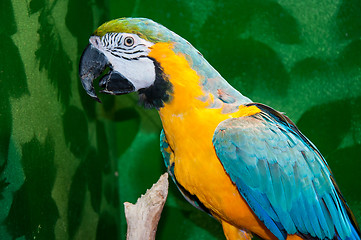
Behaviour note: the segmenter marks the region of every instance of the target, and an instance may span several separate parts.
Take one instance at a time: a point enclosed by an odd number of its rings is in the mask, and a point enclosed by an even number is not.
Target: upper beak
[[[96,94],[93,85],[93,80],[100,76],[107,66],[108,65],[108,61],[105,55],[102,53],[91,44],[89,44],[84,51],[81,57],[79,67],[79,73],[83,87],[86,91],[88,95],[89,95],[96,100],[100,102],[100,101]]]
[[[108,94],[117,95],[129,93],[135,91],[134,85],[120,73],[117,71],[113,70],[106,56],[102,53],[95,47],[91,44],[89,44],[83,53],[80,60],[79,69],[79,73],[83,87],[90,96],[96,100],[100,102],[100,100],[97,96],[94,89],[93,84],[94,79],[100,76],[107,66],[111,68],[108,74],[104,75],[99,82],[99,86],[104,89],[99,92]]]

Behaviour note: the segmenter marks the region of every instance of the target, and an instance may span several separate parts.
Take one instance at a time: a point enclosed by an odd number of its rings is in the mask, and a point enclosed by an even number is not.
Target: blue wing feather
[[[352,219],[352,215],[333,180],[331,172],[325,160],[312,143],[304,136],[298,130],[288,118],[264,105],[257,105],[263,112],[250,116],[226,120],[219,124],[212,139],[217,155],[225,170],[236,185],[240,193],[257,215],[278,239],[286,239],[287,234],[297,234],[310,236],[322,239],[326,238],[331,239],[338,237],[340,239],[360,239],[356,222]]]

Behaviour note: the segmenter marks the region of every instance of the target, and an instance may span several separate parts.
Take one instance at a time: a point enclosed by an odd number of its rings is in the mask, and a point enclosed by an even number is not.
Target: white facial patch
[[[108,33],[100,39],[98,36],[93,36],[89,39],[90,43],[106,56],[113,70],[118,72],[134,85],[136,91],[140,89],[149,87],[154,83],[156,76],[154,63],[148,56],[152,43],[141,38],[137,34],[119,33]]]
[[[112,55],[106,55],[106,56],[112,64],[114,70],[121,74],[129,81],[134,85],[136,91],[140,89],[149,87],[154,83],[156,75],[155,74],[155,68],[154,64],[152,60],[148,58],[140,58],[136,60],[132,60],[120,59],[117,58]]]

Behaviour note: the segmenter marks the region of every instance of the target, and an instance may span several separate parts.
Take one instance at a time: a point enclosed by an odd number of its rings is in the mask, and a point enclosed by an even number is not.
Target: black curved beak
[[[98,50],[90,44],[88,44],[81,57],[79,67],[79,73],[83,87],[86,91],[88,95],[99,102],[101,101],[97,96],[94,89],[93,84],[94,79],[100,76],[107,66],[108,65],[108,61],[105,55]]]
[[[99,86],[103,88],[104,89],[99,92],[114,95],[121,95],[133,92],[135,91],[135,89],[134,85],[130,82],[118,72],[113,70],[112,70],[102,78],[99,83]]]
[[[130,93],[135,91],[134,85],[129,81],[120,73],[112,69],[107,57],[91,44],[89,44],[84,51],[81,57],[79,67],[79,73],[83,87],[86,91],[88,95],[99,102],[101,102],[97,96],[94,89],[93,84],[94,79],[100,76],[108,66],[111,68],[108,74],[104,75],[99,82],[99,86],[104,89],[99,92],[114,95],[120,95]]]

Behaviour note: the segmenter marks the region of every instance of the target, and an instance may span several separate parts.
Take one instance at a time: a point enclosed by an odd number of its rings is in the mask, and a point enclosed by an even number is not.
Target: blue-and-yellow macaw
[[[161,148],[168,171],[179,189],[189,202],[213,216],[222,223],[225,235],[229,240],[250,239],[253,233],[264,239],[321,239],[360,240],[360,230],[334,179],[326,161],[314,145],[300,132],[292,121],[281,113],[265,105],[253,102],[233,88],[203,57],[190,43],[161,25],[148,19],[136,18],[123,18],[108,22],[99,27],[90,38],[90,43],[83,53],[80,64],[80,75],[83,86],[90,96],[98,100],[92,83],[108,66],[111,70],[98,82],[104,93],[118,95],[137,91],[141,102],[147,107],[153,107],[158,110],[163,126],[161,137]]]

